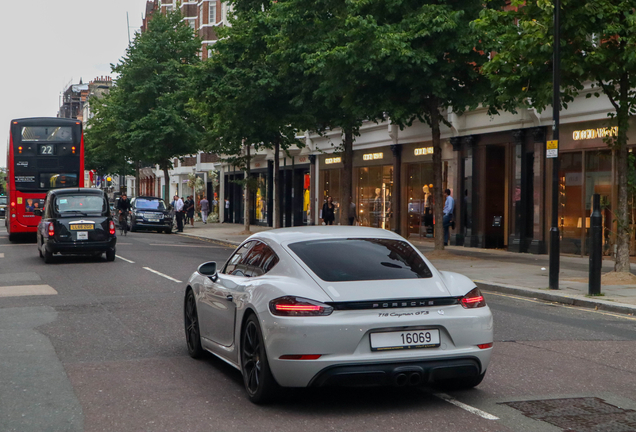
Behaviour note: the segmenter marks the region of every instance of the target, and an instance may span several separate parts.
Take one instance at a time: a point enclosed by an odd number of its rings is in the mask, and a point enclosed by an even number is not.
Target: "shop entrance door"
[[[483,200],[485,220],[485,242],[484,246],[487,248],[504,248],[505,230],[506,224],[508,220],[506,213],[506,148],[502,145],[498,146],[487,146],[486,151],[486,163],[484,193],[485,200]]]

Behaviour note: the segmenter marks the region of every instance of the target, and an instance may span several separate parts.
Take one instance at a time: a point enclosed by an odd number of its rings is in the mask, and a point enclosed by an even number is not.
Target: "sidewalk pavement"
[[[459,246],[448,246],[441,254],[433,253],[434,247],[433,242],[411,237],[410,242],[418,247],[439,270],[455,271],[471,278],[482,290],[508,294],[626,314],[636,314],[636,285],[601,285],[602,296],[588,296],[588,285],[589,257],[561,256],[559,290],[548,289],[549,260],[548,255],[521,254],[498,250],[467,248]],[[243,225],[195,222],[195,228],[187,226],[181,235],[197,237],[233,246],[239,244],[249,236],[243,233]],[[604,259],[602,270],[604,274],[613,270],[614,261]],[[268,227],[250,226],[251,234],[272,229]],[[632,264],[632,273],[635,273],[636,265]]]

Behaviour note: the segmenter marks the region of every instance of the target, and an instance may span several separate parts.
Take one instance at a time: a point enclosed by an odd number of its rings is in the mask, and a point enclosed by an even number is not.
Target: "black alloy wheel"
[[[204,353],[201,342],[198,317],[195,298],[192,290],[188,290],[184,304],[184,321],[185,331],[188,353],[192,358],[197,359],[201,358]]]
[[[247,320],[242,333],[241,342],[241,362],[244,385],[250,401],[256,404],[263,404],[272,401],[276,395],[278,390],[278,385],[272,375],[269,366],[266,353],[261,330],[255,315],[251,315]]]

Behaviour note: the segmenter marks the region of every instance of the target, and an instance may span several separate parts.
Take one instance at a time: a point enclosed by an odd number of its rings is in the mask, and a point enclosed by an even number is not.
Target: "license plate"
[[[94,229],[94,225],[92,224],[75,224],[77,225],[72,225],[71,224],[70,229],[74,231],[81,230],[92,230]]]
[[[438,329],[428,329],[426,330],[418,330],[391,332],[375,333],[370,333],[370,342],[372,351],[396,350],[407,349],[434,348],[440,346],[440,337]]]
[[[88,232],[86,231],[81,231],[77,232],[77,240],[88,240]]]
[[[147,221],[150,222],[159,222],[160,220],[161,219],[153,218],[148,218]]]

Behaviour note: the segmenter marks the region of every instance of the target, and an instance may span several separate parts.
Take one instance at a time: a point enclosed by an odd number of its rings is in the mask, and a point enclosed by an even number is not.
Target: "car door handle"
[[[229,293],[226,297],[227,300],[229,301],[233,301],[233,296],[230,294]]]

